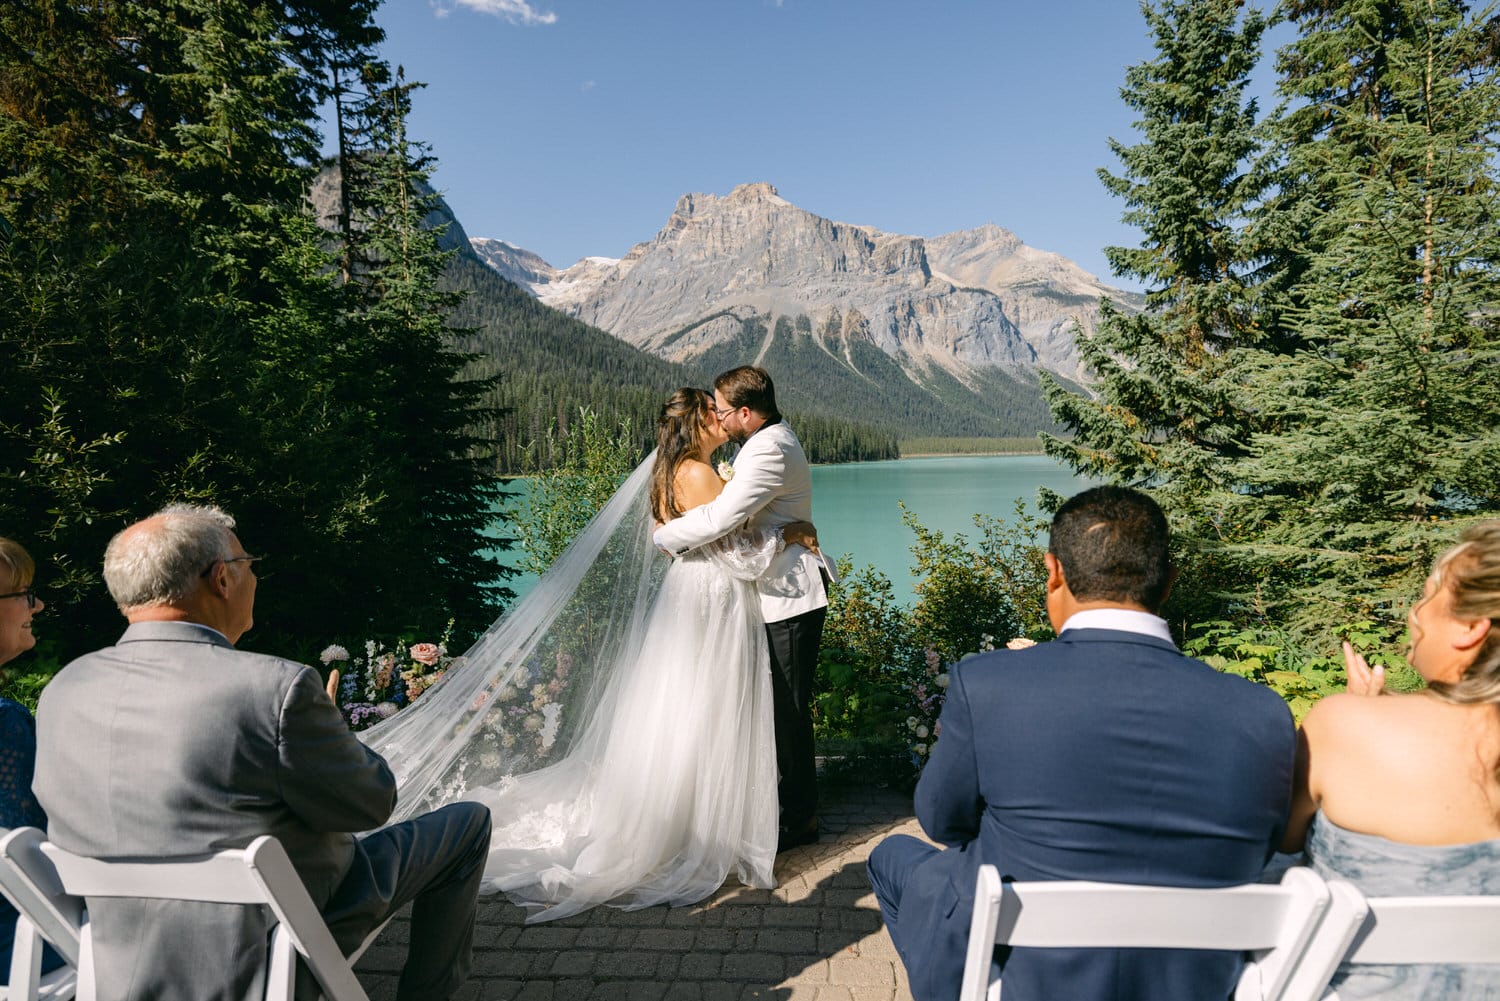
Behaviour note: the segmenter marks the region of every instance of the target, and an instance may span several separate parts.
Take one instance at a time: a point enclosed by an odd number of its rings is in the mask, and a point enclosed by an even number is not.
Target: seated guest
[[[36,749],[35,723],[29,710],[9,698],[0,698],[0,827],[10,829],[26,826],[46,829],[46,818],[31,791]],[[34,562],[24,548],[12,540],[0,536],[0,666],[33,647],[32,617],[46,606],[33,590]],[[8,977],[18,914],[9,901],[0,896],[0,977]],[[65,960],[48,946],[43,953],[42,972],[48,972],[62,966]]]
[[[1470,527],[1457,546],[1438,559],[1419,602],[1410,610],[1408,661],[1428,684],[1423,692],[1367,698],[1383,693],[1383,675],[1345,644],[1350,692],[1324,698],[1306,715],[1301,732],[1293,809],[1283,849],[1305,848],[1311,865],[1323,876],[1347,878],[1368,896],[1500,894],[1500,608],[1500,520]],[[1332,984],[1342,998],[1471,998],[1500,996],[1500,966],[1362,966],[1338,969]]]
[[[915,791],[915,811],[924,831],[944,849],[901,834],[880,842],[868,861],[870,881],[917,1001],[952,1001],[960,988],[977,871],[982,863],[995,865],[1004,880],[1082,880],[1190,887],[1218,887],[1255,881],[1281,839],[1290,803],[1295,736],[1290,711],[1275,693],[1186,657],[1175,648],[1166,623],[1157,615],[1172,581],[1166,520],[1156,503],[1142,492],[1101,486],[1073,497],[1058,510],[1051,527],[1045,602],[1058,639],[1021,650],[1002,650],[967,659],[951,673],[937,741]],[[1184,950],[1015,949],[995,950],[1005,1000],[1203,1001],[1231,996],[1243,961],[1238,954]]]
[[[278,838],[346,954],[403,904],[414,901],[408,957],[396,992],[401,1001],[445,999],[468,977],[477,896],[490,835],[488,810],[464,801],[357,838],[353,833],[385,823],[395,806],[395,782],[387,763],[351,734],[313,669],[275,657],[237,651],[233,645],[252,625],[257,559],[242,547],[231,518],[216,508],[174,505],[114,536],[105,553],[103,578],[130,625],[116,645],[74,660],[48,685],[39,703],[36,792],[50,819],[49,837],[66,850],[92,857],[179,856],[243,847],[262,834]],[[91,899],[89,905],[100,1001],[141,1001],[243,998],[263,994],[268,920],[261,909],[199,902]],[[316,997],[303,977],[297,996]]]

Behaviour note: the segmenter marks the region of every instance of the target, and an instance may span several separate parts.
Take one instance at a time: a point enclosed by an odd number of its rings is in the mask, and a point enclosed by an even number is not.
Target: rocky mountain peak
[[[858,340],[876,345],[916,378],[935,367],[965,380],[973,369],[994,366],[1027,370],[1042,365],[1072,379],[1082,375],[1073,336],[1075,326],[1089,332],[1098,316],[1098,300],[1107,295],[1129,308],[1132,296],[1107,287],[1065,258],[1026,246],[1015,234],[993,223],[932,238],[890,233],[820,217],[781,198],[773,184],[757,182],[737,186],[726,195],[684,194],[656,236],[635,246],[621,260],[587,259],[550,276],[533,262],[506,256],[506,271],[538,276],[522,283],[548,304],[663,357],[685,361],[740,333],[742,321],[759,317],[774,332],[777,318],[796,320],[832,354],[848,352],[850,317],[858,317]]]

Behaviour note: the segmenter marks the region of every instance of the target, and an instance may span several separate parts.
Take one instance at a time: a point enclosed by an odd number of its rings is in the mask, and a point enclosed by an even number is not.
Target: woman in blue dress
[[[34,718],[25,707],[11,699],[0,697],[0,829],[28,826],[46,829],[46,817],[31,792],[36,749]],[[32,588],[35,566],[25,549],[12,540],[0,536],[0,666],[35,646],[31,619],[46,606]],[[9,901],[0,896],[0,974],[8,978],[17,914]],[[64,961],[49,946],[43,953],[43,973],[59,967]]]
[[[1310,863],[1324,876],[1348,879],[1368,896],[1500,894],[1500,626],[1500,520],[1477,524],[1464,533],[1460,544],[1440,557],[1409,617],[1408,661],[1428,684],[1422,692],[1386,694],[1382,675],[1344,643],[1350,690],[1320,701],[1303,720],[1293,809],[1283,850],[1306,849]],[[1500,998],[1500,966],[1390,966],[1340,967],[1332,984],[1341,1000],[1377,997],[1387,999]]]

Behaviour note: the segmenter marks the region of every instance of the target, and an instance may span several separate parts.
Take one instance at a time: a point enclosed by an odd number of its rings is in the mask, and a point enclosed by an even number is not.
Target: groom
[[[811,473],[803,448],[777,409],[772,380],[764,369],[744,365],[719,375],[714,382],[715,413],[731,439],[742,446],[734,462],[733,475],[718,498],[660,527],[653,536],[657,546],[678,556],[714,540],[749,522],[753,526],[781,526],[794,521],[811,521]],[[770,649],[780,808],[778,852],[818,840],[817,797],[811,706],[818,654],[827,603],[819,557],[801,546],[787,546],[757,583]]]

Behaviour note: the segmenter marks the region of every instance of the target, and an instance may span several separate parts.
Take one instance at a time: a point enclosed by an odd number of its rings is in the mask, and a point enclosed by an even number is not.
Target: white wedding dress
[[[652,459],[648,458],[534,590],[486,634],[449,674],[408,710],[361,734],[396,770],[401,808],[394,820],[459,799],[482,801],[492,810],[493,836],[483,884],[529,910],[528,922],[558,919],[603,903],[626,909],[697,902],[717,891],[731,873],[748,886],[772,888],[778,813],[769,660],[754,581],[775,556],[777,541],[771,533],[742,531],[670,562],[650,545],[651,517],[644,496]]]

